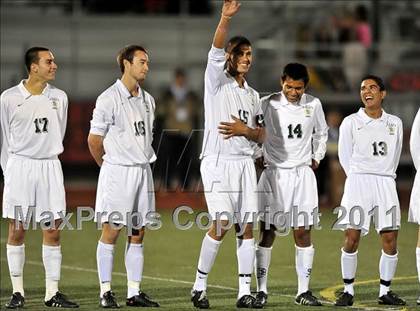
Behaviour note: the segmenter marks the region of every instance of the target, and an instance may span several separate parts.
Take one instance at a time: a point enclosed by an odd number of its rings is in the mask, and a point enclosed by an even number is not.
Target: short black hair
[[[289,63],[284,67],[282,77],[282,81],[285,81],[287,77],[288,77],[294,80],[303,80],[305,86],[308,84],[309,80],[309,74],[307,69],[305,65],[298,63]]]
[[[122,74],[123,73],[124,73],[125,68],[124,67],[124,60],[128,60],[131,64],[133,61],[134,55],[136,51],[142,51],[147,54],[149,54],[148,53],[145,48],[139,45],[128,45],[119,51],[117,58],[117,61],[119,65]]]
[[[361,83],[366,80],[374,80],[377,84],[379,87],[380,91],[384,91],[386,90],[385,85],[382,78],[379,77],[375,75],[370,74],[365,76],[361,79]]]
[[[233,53],[233,54],[237,53],[241,46],[244,45],[251,46],[251,42],[245,37],[241,36],[234,36],[228,41],[225,47],[226,52],[229,53]]]
[[[36,65],[39,61],[39,55],[38,53],[42,51],[50,51],[50,49],[43,47],[30,47],[25,53],[24,59],[25,61],[25,66],[27,70],[28,73],[30,73],[32,63],[36,63]]]

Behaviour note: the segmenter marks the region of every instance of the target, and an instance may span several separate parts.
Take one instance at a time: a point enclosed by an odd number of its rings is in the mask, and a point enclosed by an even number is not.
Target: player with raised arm
[[[410,140],[410,149],[414,165],[417,171],[412,189],[410,201],[409,216],[409,222],[413,222],[420,225],[420,164],[420,108],[417,113],[414,121],[412,126]],[[416,262],[419,281],[420,283],[420,228],[419,226],[416,253]],[[420,295],[417,300],[417,304],[420,305]]]
[[[136,45],[130,45],[120,50],[117,60],[123,76],[102,93],[97,99],[92,119],[88,143],[91,154],[101,168],[98,183],[95,221],[102,223],[102,234],[97,247],[97,262],[100,285],[100,307],[107,308],[116,308],[120,307],[111,288],[111,279],[113,264],[114,247],[122,227],[130,223],[137,228],[128,233],[125,254],[125,264],[127,275],[127,294],[126,305],[134,307],[159,307],[158,303],[150,299],[140,288],[144,263],[143,242],[145,231],[145,227],[149,222],[148,214],[155,211],[155,202],[152,172],[149,164],[157,159],[152,146],[155,101],[152,96],[141,87],[141,83],[145,80],[149,70],[149,57],[147,52],[143,47]],[[111,214],[119,214],[115,219]]]
[[[23,271],[25,260],[25,250],[24,237],[26,231],[23,226],[23,222],[31,221],[24,216],[29,216],[33,211],[36,222],[48,221],[47,228],[43,230],[42,257],[45,270],[45,282],[46,286],[45,303],[46,307],[78,308],[77,304],[68,300],[58,289],[62,257],[59,226],[66,211],[66,204],[62,170],[58,155],[63,152],[63,140],[66,128],[67,119],[68,99],[65,92],[49,84],[55,77],[58,66],[52,53],[47,47],[32,47],[25,52],[25,63],[29,78],[21,81],[18,85],[6,90],[1,94],[0,107],[1,129],[1,165],[4,175],[3,218],[9,218],[9,227],[7,245],[7,258],[13,290],[13,294],[10,301],[4,306],[9,309],[23,308],[24,304]],[[48,214],[55,220],[47,221]],[[22,215],[17,214],[20,208]]]
[[[341,204],[341,211],[336,225],[345,230],[345,236],[344,245],[341,251],[341,266],[344,289],[335,302],[335,306],[352,306],[354,299],[354,290],[353,286],[357,267],[357,256],[360,237],[368,233],[371,220],[373,216],[376,231],[380,234],[382,245],[382,253],[379,264],[380,284],[378,303],[388,305],[405,305],[405,301],[389,289],[396,270],[398,260],[397,241],[398,231],[400,227],[400,206],[397,194],[395,178],[402,148],[403,130],[402,122],[399,118],[384,111],[382,105],[386,92],[384,84],[381,78],[373,75],[368,75],[361,80],[360,95],[364,107],[344,119],[340,127],[338,152],[340,162],[347,176]]]
[[[240,2],[233,0],[224,0],[220,20],[215,33],[212,46],[209,52],[207,65],[205,73],[205,92],[204,97],[205,119],[204,139],[201,156],[201,172],[208,209],[213,221],[212,225],[203,240],[199,257],[196,279],[191,292],[193,305],[198,308],[205,309],[209,308],[209,302],[206,295],[208,275],[212,267],[222,240],[227,231],[226,227],[232,219],[235,223],[235,231],[240,232],[237,236],[237,252],[239,283],[239,289],[236,306],[240,308],[262,308],[251,294],[250,287],[255,251],[252,227],[252,218],[257,211],[257,185],[256,174],[252,157],[254,150],[254,144],[244,137],[234,137],[230,139],[226,139],[219,133],[218,126],[221,121],[233,119],[247,124],[252,128],[256,127],[259,98],[258,93],[249,86],[245,80],[245,76],[249,70],[252,62],[252,49],[249,40],[243,37],[234,37],[230,39],[224,49],[230,21],[239,10]],[[244,224],[242,231],[238,223]]]
[[[308,71],[304,65],[297,63],[290,63],[284,67],[281,82],[282,91],[264,97],[261,101],[261,108],[263,112],[265,126],[264,130],[263,154],[266,166],[258,183],[259,197],[259,211],[265,215],[260,218],[260,240],[257,247],[256,254],[257,301],[265,305],[268,298],[267,281],[272,249],[276,234],[276,229],[282,230],[292,228],[295,242],[295,259],[298,287],[295,303],[310,306],[322,305],[309,289],[309,283],[314,254],[314,248],[311,242],[311,228],[318,219],[317,214],[318,202],[317,185],[314,172],[325,155],[328,130],[320,99],[305,93],[309,80]],[[220,126],[221,131],[230,131],[234,135],[241,135],[245,130],[237,130],[229,123],[223,122]]]

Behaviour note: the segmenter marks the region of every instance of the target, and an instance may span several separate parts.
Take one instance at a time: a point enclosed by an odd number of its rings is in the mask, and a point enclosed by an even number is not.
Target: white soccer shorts
[[[260,220],[273,225],[278,229],[285,230],[292,228],[313,226],[314,222],[319,222],[319,218],[315,212],[318,206],[318,198],[316,178],[312,169],[308,166],[303,166],[299,167],[286,169],[283,168],[269,167],[264,170],[258,183],[258,192]]]
[[[213,220],[221,219],[222,220],[230,220],[234,223],[250,223],[257,219],[257,183],[256,172],[253,160],[249,157],[223,157],[207,156],[202,160],[200,168],[208,210]]]
[[[155,197],[152,173],[150,164],[146,164],[134,166],[113,165],[106,162],[103,162],[99,175],[95,207],[95,221],[106,222],[127,225],[129,220],[133,226],[144,226],[153,222],[150,213],[155,212]]]
[[[60,161],[56,158],[52,159],[43,159],[41,160],[12,155],[8,160],[4,174],[3,213],[3,218],[17,219],[25,221],[33,210],[33,216],[37,222],[48,219],[52,216],[56,219],[60,219],[59,211],[64,217],[66,210],[66,205],[63,175]],[[16,213],[16,207],[23,212],[22,214]]]
[[[418,223],[420,226],[420,172],[417,172],[415,178],[413,185],[411,194],[409,212],[408,221],[411,222]]]
[[[392,177],[367,174],[350,174],[347,178],[345,184],[343,197],[341,203],[342,210],[338,214],[338,219],[335,225],[342,225],[344,230],[347,228],[360,229],[363,236],[368,233],[371,221],[374,220],[374,226],[377,232],[385,230],[399,230],[401,219],[400,207],[396,187],[396,182]]]

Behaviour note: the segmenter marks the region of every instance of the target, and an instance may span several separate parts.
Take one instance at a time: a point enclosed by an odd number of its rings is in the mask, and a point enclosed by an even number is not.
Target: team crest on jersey
[[[145,101],[144,101],[146,114],[147,113],[151,112],[150,111],[149,104]]]
[[[56,110],[58,109],[58,105],[59,101],[57,98],[53,98],[51,99],[52,103],[52,109],[56,109]]]
[[[313,112],[313,107],[308,105],[304,106],[304,113],[305,117],[311,117]]]
[[[387,126],[389,134],[390,135],[395,135],[396,131],[396,124],[392,123],[388,123]]]

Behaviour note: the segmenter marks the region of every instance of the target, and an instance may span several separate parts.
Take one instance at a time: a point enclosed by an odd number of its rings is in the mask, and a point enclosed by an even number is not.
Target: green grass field
[[[179,230],[172,224],[170,211],[161,211],[163,226],[160,230],[147,232],[145,243],[145,263],[142,289],[161,304],[161,309],[170,310],[193,310],[188,296],[194,279],[198,255],[204,232],[196,227],[185,231]],[[392,289],[408,301],[408,306],[404,308],[383,308],[376,303],[378,291],[378,265],[380,254],[380,243],[378,235],[373,231],[361,241],[358,264],[355,306],[350,309],[365,310],[414,310],[419,290],[415,264],[415,249],[417,234],[417,225],[405,223],[407,215],[403,213],[403,222],[399,237],[399,263]],[[80,304],[80,310],[96,310],[98,302],[98,282],[96,270],[96,246],[100,233],[93,223],[86,223],[81,231],[62,231],[62,241],[63,261],[60,289]],[[326,310],[334,308],[331,302],[335,291],[341,290],[340,251],[343,235],[341,231],[334,231],[330,229],[335,219],[332,211],[324,210],[321,220],[322,230],[314,231],[313,240],[316,250],[311,281],[311,288],[318,297],[323,294],[324,307],[315,310]],[[269,277],[269,302],[265,310],[301,310],[312,309],[294,305],[294,297],[297,286],[294,263],[294,248],[291,235],[276,239],[273,251]],[[230,233],[224,240],[209,279],[208,297],[213,310],[235,310],[237,278],[236,250],[234,234]],[[44,282],[44,272],[41,255],[41,231],[28,231],[26,238],[26,260],[24,276],[26,303],[25,310],[43,310]],[[123,257],[125,236],[120,236],[114,263],[113,287],[119,302],[125,306],[126,282]],[[11,295],[11,288],[6,260],[5,247],[7,235],[7,222],[1,220],[1,285],[0,300],[2,308]]]

